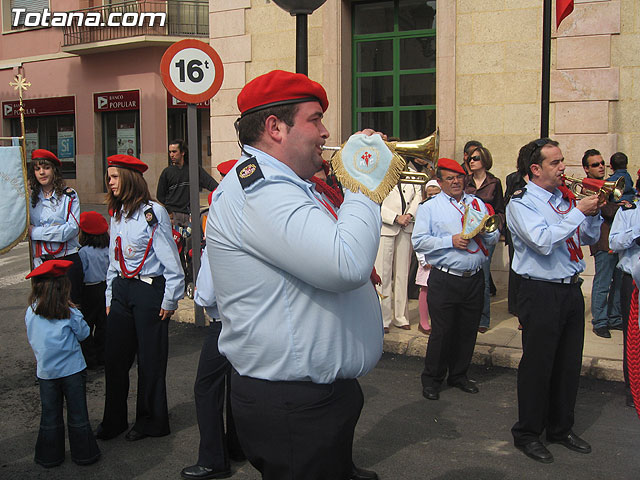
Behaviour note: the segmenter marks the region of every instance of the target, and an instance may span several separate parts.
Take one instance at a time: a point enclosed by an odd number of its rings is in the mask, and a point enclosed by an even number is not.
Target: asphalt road
[[[505,369],[476,367],[471,371],[481,390],[476,396],[453,389],[443,390],[440,402],[422,399],[419,379],[422,363],[420,359],[385,355],[375,370],[361,380],[366,401],[356,434],[353,457],[359,466],[376,470],[382,480],[401,479],[639,479],[640,422],[633,409],[625,408],[622,384],[582,378],[577,407],[575,431],[593,445],[593,454],[583,456],[555,444],[549,447],[556,459],[552,465],[543,465],[530,460],[513,447],[509,430],[516,417],[515,371]],[[168,381],[172,434],[162,438],[151,438],[135,443],[126,442],[122,436],[107,442],[99,442],[104,457],[96,464],[85,468],[76,465],[68,458],[62,466],[47,470],[33,463],[33,450],[38,430],[40,407],[38,387],[35,380],[35,362],[25,334],[24,315],[29,283],[20,279],[27,271],[26,248],[22,245],[0,258],[0,398],[0,479],[178,479],[180,468],[195,462],[198,438],[192,389],[200,348],[206,332],[188,324],[171,323]],[[104,388],[103,372],[90,372],[87,396],[92,425],[96,427],[102,416]],[[258,473],[246,462],[232,465],[235,479],[258,480]],[[133,369],[130,399],[134,400],[136,375]],[[130,401],[130,413],[136,406]]]

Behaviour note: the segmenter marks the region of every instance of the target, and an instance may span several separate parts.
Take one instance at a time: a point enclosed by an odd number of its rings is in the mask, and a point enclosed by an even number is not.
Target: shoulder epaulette
[[[77,194],[76,193],[71,187],[66,187],[64,191],[64,194],[69,195],[67,196],[73,197]]]
[[[158,220],[156,216],[152,206],[149,206],[144,212],[145,218],[149,225],[149,226],[153,226],[158,223]]]
[[[429,197],[421,202],[420,201],[420,205],[436,197],[434,196],[436,195]]]
[[[634,203],[627,202],[623,202],[620,207],[624,210],[628,210],[635,209],[636,207],[635,201]]]
[[[264,177],[260,167],[255,157],[251,157],[236,167],[236,172],[241,185],[245,189],[246,189],[258,180]]]
[[[522,198],[523,196],[526,192],[526,187],[523,188],[518,190],[517,190],[514,192],[511,198]]]

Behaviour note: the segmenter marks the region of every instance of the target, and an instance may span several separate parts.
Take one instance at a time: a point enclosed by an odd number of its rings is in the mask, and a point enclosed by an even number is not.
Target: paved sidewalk
[[[492,298],[491,313],[491,329],[484,334],[478,334],[473,363],[481,365],[517,368],[522,353],[521,340],[521,332],[517,329],[518,323],[516,318],[507,312],[507,286],[497,282],[498,295]],[[612,339],[599,338],[592,332],[589,289],[583,288],[587,310],[585,316],[585,338],[583,358],[582,375],[605,380],[623,381],[622,366],[622,358],[623,344],[621,331],[611,331]],[[402,355],[424,357],[428,340],[427,336],[418,331],[417,326],[419,317],[417,300],[409,300],[409,315],[411,330],[403,330],[392,326],[384,338],[384,351]],[[174,316],[175,321],[194,323],[193,302],[186,298],[180,302],[178,310]]]

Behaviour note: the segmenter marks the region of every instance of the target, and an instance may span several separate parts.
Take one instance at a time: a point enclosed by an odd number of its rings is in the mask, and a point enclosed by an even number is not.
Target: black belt
[[[571,276],[559,279],[545,279],[532,277],[528,275],[521,275],[521,277],[525,279],[545,282],[561,284],[575,284],[579,283],[580,279],[580,275],[581,274],[577,273]]]
[[[452,275],[465,278],[471,277],[480,271],[482,267],[478,267],[477,269],[473,270],[458,270],[446,267],[437,266],[433,266],[433,268]]]
[[[159,278],[158,276],[154,277],[152,276],[148,276],[138,275],[131,277],[125,277],[122,273],[118,273],[118,276],[123,279],[128,280],[138,280],[148,284],[151,284],[154,279]]]

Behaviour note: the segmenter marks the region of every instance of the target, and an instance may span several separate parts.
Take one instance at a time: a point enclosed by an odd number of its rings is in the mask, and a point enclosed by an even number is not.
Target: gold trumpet
[[[490,216],[489,217],[485,222],[483,228],[483,232],[490,233],[491,233],[498,229],[501,221],[499,215],[495,214]]]
[[[600,204],[606,202],[611,194],[615,202],[619,201],[625,189],[625,179],[621,177],[615,181],[607,181],[590,178],[585,178],[581,180],[573,177],[564,176],[565,185],[573,192],[577,199],[581,199],[591,195],[598,195]]]
[[[399,141],[385,142],[390,151],[403,157],[407,156],[421,159],[434,164],[437,160],[439,148],[439,130],[437,129],[432,134],[421,139],[410,141]],[[416,172],[405,170],[400,174],[400,183],[423,185],[427,183],[434,175],[434,171],[433,166],[429,165],[426,167],[427,173],[423,172]],[[344,148],[335,146],[322,146],[323,150],[338,152]]]

